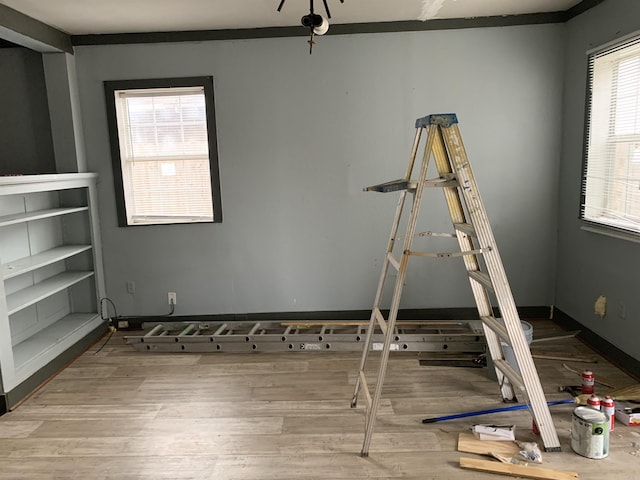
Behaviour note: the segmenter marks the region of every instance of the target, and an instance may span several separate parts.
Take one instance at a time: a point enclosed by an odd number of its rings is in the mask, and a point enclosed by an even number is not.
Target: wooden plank
[[[521,450],[517,444],[513,441],[500,441],[480,440],[471,433],[463,432],[458,435],[458,445],[457,450],[460,452],[491,456],[494,453],[505,456],[510,457],[517,455]]]
[[[539,337],[532,339],[531,343],[535,343],[544,342],[554,341],[562,339],[573,338],[582,332],[580,330],[576,330],[576,331],[569,332],[565,334],[551,336],[543,337]]]
[[[533,358],[563,361],[581,362],[588,363],[598,363],[598,357],[594,355],[587,355],[563,354],[559,354],[555,352],[540,351],[536,350],[531,350],[531,354]]]
[[[517,477],[547,480],[575,480],[579,478],[578,473],[569,471],[564,471],[553,469],[512,464],[501,463],[493,461],[477,459],[465,457],[460,457],[460,464],[461,468],[494,473]]]

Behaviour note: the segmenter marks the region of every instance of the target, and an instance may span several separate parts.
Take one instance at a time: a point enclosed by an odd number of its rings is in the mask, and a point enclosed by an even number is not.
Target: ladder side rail
[[[387,256],[392,255],[396,239],[398,238],[398,231],[402,214],[404,207],[408,190],[402,190],[398,202],[390,236],[387,248]],[[405,180],[409,182],[413,173],[413,170],[419,147],[422,133],[422,128],[417,128],[416,131],[410,155],[409,165],[405,174]],[[379,307],[378,302],[375,306]]]
[[[423,185],[425,181],[430,158],[432,154],[435,134],[437,126],[431,125],[426,127],[427,133],[427,138],[418,180],[418,187],[414,193],[413,202],[404,240],[402,256],[397,276],[391,305],[387,320],[387,330],[381,356],[376,385],[371,406],[367,414],[365,437],[361,453],[361,457],[367,457],[372,436],[378,407],[380,402],[390,350],[391,343],[395,329],[395,325],[408,264],[409,255],[414,237],[422,198],[424,190]],[[417,141],[413,148],[417,153]],[[419,140],[419,132],[415,138]]]
[[[369,352],[371,348],[373,333],[375,329],[377,321],[377,311],[382,315],[380,308],[384,291],[386,281],[391,260],[389,258],[394,247],[395,239],[405,203],[407,191],[405,190],[400,192],[394,220],[387,247],[387,251],[384,258],[379,279],[373,306],[370,318],[359,367],[359,371],[365,370]],[[358,395],[361,386],[360,375],[355,380],[354,393],[351,402],[351,407],[356,408]],[[369,391],[366,395],[369,396]]]
[[[443,191],[453,224],[463,224],[467,222],[458,188],[445,188]],[[469,278],[471,288],[478,310],[480,317],[493,316],[493,311],[488,293],[484,287],[473,279]],[[440,175],[449,175],[454,171],[447,153],[443,136],[438,134],[438,140],[434,146],[434,157],[437,168]],[[503,353],[499,337],[483,323],[483,329],[488,348],[492,359],[503,359]],[[515,401],[515,392],[502,371],[494,367],[504,401]],[[474,246],[472,238],[467,234],[459,230],[455,230],[461,251],[472,250]],[[480,270],[480,263],[475,255],[463,256],[464,266],[468,272]],[[481,243],[480,247],[485,247]]]
[[[525,384],[536,422],[541,433],[545,450],[560,450],[560,444],[542,388],[539,377],[524,334],[521,327],[520,319],[493,234],[465,151],[457,124],[443,128],[445,144],[460,184],[460,188],[479,240],[483,246],[492,248],[484,256],[486,266],[493,283],[502,317],[509,335],[511,345]]]
[[[371,406],[370,393],[366,382],[362,381],[364,378],[364,374],[369,351],[371,347],[376,318],[376,311],[380,311],[376,306],[372,311],[364,343],[358,372],[360,373],[356,377],[353,396],[350,404],[351,408],[355,408],[357,406],[358,396],[361,386],[364,386],[365,392],[367,399],[367,408]],[[388,261],[385,261],[385,267],[384,265],[380,281],[381,287],[384,283],[384,278],[386,277],[386,273]]]
[[[407,190],[402,190],[400,193],[386,251],[374,301],[374,305],[370,319],[360,361],[359,371],[364,371],[371,346],[373,334],[377,321],[376,310],[380,311],[380,307],[383,295],[390,262],[389,257],[392,254],[406,200]],[[405,174],[405,178],[408,182],[411,178],[421,138],[422,132],[422,128],[417,128],[415,133],[409,161],[409,165]],[[352,408],[356,407],[358,394],[361,387],[360,374],[356,379],[351,405]]]
[[[415,163],[415,159],[417,158],[417,154],[422,134],[422,128],[416,128],[416,132],[414,136],[414,140],[412,145],[409,162],[405,175],[405,179],[410,183]]]

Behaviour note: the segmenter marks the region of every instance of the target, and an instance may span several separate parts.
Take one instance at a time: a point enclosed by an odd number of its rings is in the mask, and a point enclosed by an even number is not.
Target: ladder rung
[[[454,227],[456,230],[466,234],[474,237],[476,236],[476,232],[474,226],[470,224],[466,223],[456,223],[455,222]]]
[[[451,233],[445,233],[429,231],[424,231],[426,232],[421,232],[416,234],[417,237],[441,237],[452,238],[456,237],[456,235]]]
[[[393,256],[391,252],[390,251],[387,255],[387,259],[392,266],[398,271],[399,271],[400,267],[400,262]]]
[[[184,336],[188,334],[196,328],[195,324],[191,324],[187,326],[178,334],[179,337]]]
[[[418,181],[416,180],[397,179],[379,184],[366,187],[362,190],[367,191],[383,192],[384,193],[404,190],[415,191],[418,185]],[[424,188],[437,188],[458,187],[459,185],[458,181],[454,173],[448,173],[436,178],[429,179],[425,179],[423,184]]]
[[[439,237],[452,238],[456,238],[456,234],[454,233],[438,232],[428,231],[424,231],[426,232],[422,232],[414,234],[415,237]],[[395,237],[395,240],[401,240],[405,238],[405,235],[399,235]]]
[[[458,187],[459,183],[454,173],[450,173],[448,174],[444,174],[440,177],[428,179],[425,179],[424,184],[423,183],[424,188],[445,188]],[[406,188],[411,191],[415,191],[418,185],[418,181],[414,180],[408,182]]]
[[[213,333],[213,336],[217,336],[221,334],[227,327],[227,325],[228,324],[224,323]]]
[[[248,333],[247,335],[254,335],[256,331],[260,328],[260,323],[256,323]]]
[[[374,313],[375,311],[375,317],[384,335],[387,331],[387,323],[382,313],[379,308],[375,308]]]
[[[499,336],[502,340],[509,341],[508,333],[504,325],[499,322],[495,317],[491,316],[484,316],[480,318],[487,326]]]
[[[419,256],[441,258],[445,258],[458,257],[470,255],[475,255],[484,253],[487,249],[476,249],[474,250],[465,251],[457,252],[448,252],[438,253],[422,252],[410,251],[409,255],[415,256]]]
[[[150,331],[144,336],[146,337],[150,337],[155,335],[160,331],[164,329],[164,327],[162,324],[158,324]]]
[[[508,378],[510,383],[516,388],[523,392],[527,391],[526,390],[521,375],[516,372],[505,360],[501,359],[496,359],[492,361],[496,367]]]
[[[493,286],[490,278],[487,274],[474,270],[470,270],[472,271],[468,271],[469,277],[492,291],[494,287]]]

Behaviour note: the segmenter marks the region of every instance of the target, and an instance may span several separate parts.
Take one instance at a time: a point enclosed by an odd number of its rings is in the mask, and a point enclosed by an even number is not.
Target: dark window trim
[[[162,223],[147,225],[130,225],[127,221],[120,151],[115,99],[115,90],[189,87],[200,86],[204,87],[209,149],[209,160],[213,207],[213,222],[193,222],[197,223],[222,223],[222,210],[216,125],[215,110],[214,85],[212,76],[197,77],[105,81],[104,84],[107,116],[114,183],[116,198],[116,206],[119,226],[124,227],[160,225],[189,225],[194,223]]]
[[[591,119],[594,91],[594,75],[595,61],[599,56],[606,55],[618,49],[625,48],[634,42],[640,42],[640,31],[635,31],[587,51],[587,67],[585,89],[585,102],[581,170],[581,177],[578,218],[582,223],[581,229],[587,231],[620,239],[636,242],[640,242],[640,232],[617,225],[612,225],[598,221],[585,218],[585,210],[587,195],[587,173],[589,158],[588,154],[589,149],[591,126]],[[613,126],[609,125],[609,136],[613,135]]]

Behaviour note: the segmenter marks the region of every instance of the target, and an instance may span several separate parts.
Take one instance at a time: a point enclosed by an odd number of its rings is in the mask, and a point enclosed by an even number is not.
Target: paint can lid
[[[577,417],[587,422],[592,423],[604,423],[608,421],[607,416],[602,412],[590,407],[580,406],[574,409],[573,414]]]

